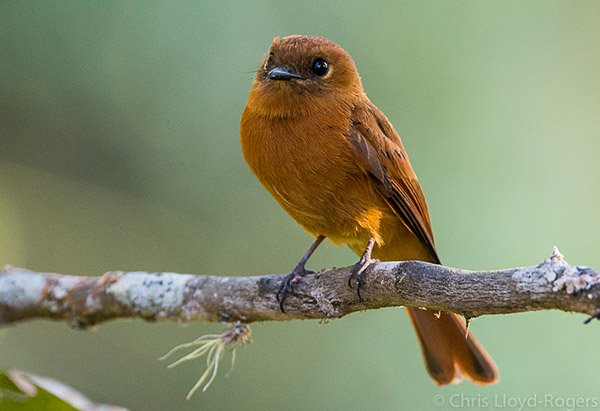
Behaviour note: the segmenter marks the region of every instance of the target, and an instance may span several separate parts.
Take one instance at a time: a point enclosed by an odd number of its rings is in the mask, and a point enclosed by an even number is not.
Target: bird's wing
[[[347,142],[359,166],[372,180],[386,202],[407,227],[422,243],[430,253],[435,262],[440,262],[435,249],[430,219],[425,198],[419,183],[408,159],[400,138],[387,118],[375,105],[369,101],[356,107],[353,113],[353,122],[347,137]]]

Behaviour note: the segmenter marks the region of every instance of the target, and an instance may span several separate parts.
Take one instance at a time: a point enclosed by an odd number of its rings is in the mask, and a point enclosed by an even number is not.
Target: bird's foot
[[[284,301],[289,290],[293,294],[295,294],[294,288],[294,284],[298,283],[302,277],[308,274],[313,274],[316,272],[306,269],[303,264],[298,264],[284,279],[281,284],[277,293],[276,298],[279,303],[280,309],[285,314],[284,305]]]
[[[376,259],[371,258],[365,259],[362,257],[354,266],[351,271],[350,275],[348,279],[348,284],[351,289],[352,287],[352,281],[355,280],[356,287],[358,296],[361,302],[362,300],[360,291],[360,287],[365,280],[364,275],[367,268],[371,265],[379,263],[380,261]]]
[[[364,280],[363,275],[368,267],[373,264],[379,263],[380,261],[371,257],[372,250],[374,245],[374,238],[370,238],[367,244],[366,248],[364,252],[361,256],[359,260],[354,266],[351,271],[348,280],[348,286],[352,289],[352,281],[355,280],[356,287],[358,296],[361,302],[362,298],[360,292],[360,287]]]

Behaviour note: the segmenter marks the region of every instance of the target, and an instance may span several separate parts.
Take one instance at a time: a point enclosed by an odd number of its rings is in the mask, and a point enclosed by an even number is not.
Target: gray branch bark
[[[363,300],[359,300],[355,289],[349,289],[347,282],[351,267],[327,270],[304,277],[285,300],[286,313],[281,313],[276,297],[283,275],[271,275],[248,277],[222,277],[167,273],[129,272],[108,272],[98,278],[33,272],[25,269],[6,267],[0,273],[0,325],[35,318],[66,320],[74,327],[84,327],[111,319],[132,318],[186,322],[197,321],[240,321],[247,323],[256,321],[337,318],[356,311],[395,306],[417,306],[429,309],[454,312],[470,318],[482,315],[553,309],[595,315],[600,304],[600,272],[586,267],[569,265],[555,247],[552,257],[535,266],[492,271],[470,271],[415,261],[378,263],[369,268],[361,292]]]

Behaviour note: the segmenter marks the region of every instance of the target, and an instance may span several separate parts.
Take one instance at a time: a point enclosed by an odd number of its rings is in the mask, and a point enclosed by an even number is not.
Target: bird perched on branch
[[[322,37],[294,35],[280,39],[275,38],[255,77],[241,121],[241,143],[244,156],[252,171],[283,208],[308,232],[317,238],[302,259],[282,283],[277,297],[283,312],[286,296],[307,271],[304,264],[322,241],[327,238],[337,244],[346,244],[361,257],[354,267],[348,282],[356,287],[359,299],[366,268],[375,261],[419,260],[434,263],[440,262],[436,252],[427,204],[399,136],[387,118],[366,96],[353,60],[340,46]],[[496,365],[472,334],[468,335],[462,318],[452,313],[440,313],[408,307],[407,311],[418,337],[428,372],[437,385],[459,382],[463,376],[480,385],[498,382],[499,376]]]

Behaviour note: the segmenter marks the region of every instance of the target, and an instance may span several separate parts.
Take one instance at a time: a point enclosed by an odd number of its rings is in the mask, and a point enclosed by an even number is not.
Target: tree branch
[[[73,327],[83,327],[116,318],[143,318],[147,320],[208,321],[241,321],[247,323],[257,321],[276,320],[337,318],[356,311],[395,306],[416,306],[458,313],[468,318],[483,315],[554,309],[594,315],[600,312],[600,272],[586,267],[569,265],[555,247],[553,255],[537,266],[491,271],[469,271],[416,261],[380,263],[369,268],[361,293],[364,301],[359,301],[356,290],[348,287],[347,280],[351,267],[327,270],[304,277],[295,287],[295,294],[289,294],[285,302],[286,314],[280,311],[276,296],[282,277],[278,275],[246,277],[222,277],[167,273],[127,272],[108,272],[99,277],[83,277],[46,273],[37,273],[23,269],[6,267],[0,273],[0,325],[35,318],[67,319]]]

